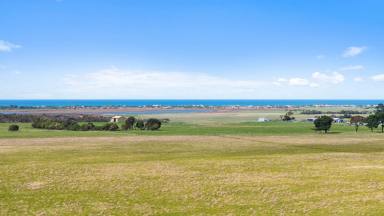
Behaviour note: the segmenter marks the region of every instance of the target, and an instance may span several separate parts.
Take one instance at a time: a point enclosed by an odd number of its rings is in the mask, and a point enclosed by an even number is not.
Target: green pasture
[[[260,122],[224,123],[219,122],[207,124],[192,124],[180,122],[173,122],[163,125],[159,131],[143,131],[139,130],[123,131],[78,131],[56,130],[50,130],[36,129],[32,128],[30,123],[19,123],[20,131],[16,132],[8,132],[9,123],[0,123],[0,138],[32,138],[55,137],[86,137],[109,136],[151,135],[247,135],[252,136],[275,135],[298,135],[296,136],[318,133],[313,130],[314,127],[312,123],[308,122],[290,122],[274,121],[272,122]],[[335,124],[331,127],[330,135],[349,133],[355,134],[354,127],[346,124]],[[358,133],[371,133],[369,129],[363,126],[361,126]]]

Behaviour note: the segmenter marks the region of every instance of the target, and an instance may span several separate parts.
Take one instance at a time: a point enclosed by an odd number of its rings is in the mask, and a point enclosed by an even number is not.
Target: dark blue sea
[[[199,100],[157,100],[104,100],[99,100],[0,100],[0,107],[12,106],[23,107],[57,107],[80,106],[94,107],[107,106],[126,106],[130,107],[149,106],[157,105],[162,106],[300,106],[323,105],[340,105],[359,106],[376,105],[380,103],[384,103],[384,100],[323,100],[314,100],[316,99],[308,100],[279,100],[275,99],[267,100]]]

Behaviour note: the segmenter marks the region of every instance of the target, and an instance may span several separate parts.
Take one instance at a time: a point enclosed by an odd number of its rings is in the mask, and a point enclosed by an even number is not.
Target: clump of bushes
[[[158,130],[161,126],[163,121],[155,118],[146,119],[148,120],[136,119],[137,118],[130,116],[132,117],[127,118],[127,119],[122,127],[125,130],[139,129],[140,130]],[[166,122],[169,122],[169,119],[166,119]]]
[[[107,123],[101,126],[97,126],[96,125],[95,130],[104,131],[115,131],[119,130],[119,126],[115,123]]]
[[[127,118],[124,125],[121,127],[125,130],[130,130],[134,129],[135,123],[136,125],[137,119],[135,117],[131,116]]]
[[[8,131],[19,131],[19,127],[20,126],[16,125],[12,124],[14,125],[10,125],[8,129]]]
[[[92,123],[90,122],[88,123],[87,123],[80,125],[80,130],[82,131],[86,131],[95,130],[96,126]]]
[[[158,130],[160,128],[162,123],[161,122],[161,121],[157,119],[151,118],[152,119],[148,119],[145,124],[145,129],[148,130]]]
[[[45,117],[40,117],[33,120],[32,125],[33,128],[53,130],[60,130],[83,131],[116,131],[120,130],[119,125],[115,123],[110,122],[103,125],[97,126],[90,122],[82,124],[79,124],[76,120],[71,118],[63,120],[52,119]],[[152,118],[145,121],[141,119],[137,119],[134,117],[129,117],[122,126],[121,129],[126,130],[138,129],[143,130],[157,130],[161,127],[162,121],[158,119]]]
[[[141,119],[137,120],[137,121],[135,125],[136,128],[142,130],[146,129],[145,128],[145,122]]]
[[[291,121],[295,120],[295,116],[294,118],[293,115],[294,113],[291,111],[290,111],[285,114],[286,115],[280,116],[280,117],[282,121]]]

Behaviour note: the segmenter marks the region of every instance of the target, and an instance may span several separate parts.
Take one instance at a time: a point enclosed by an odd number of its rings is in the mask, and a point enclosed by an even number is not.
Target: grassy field
[[[91,137],[114,136],[152,135],[160,136],[161,135],[244,135],[255,136],[278,135],[290,135],[301,136],[315,133],[313,123],[305,122],[283,122],[277,121],[275,122],[264,122],[260,123],[256,122],[226,123],[219,122],[207,124],[193,124],[180,122],[176,122],[163,125],[159,131],[142,131],[138,130],[130,131],[118,131],[114,132],[104,131],[88,131],[84,132],[80,131],[52,130],[44,130],[32,128],[30,123],[24,123],[18,124],[22,128],[17,132],[9,132],[7,127],[11,124],[4,123],[0,123],[0,138],[32,138],[55,137]],[[330,134],[343,134],[347,133],[355,134],[355,130],[353,126],[341,124],[333,124]],[[359,134],[371,133],[369,129],[362,126],[359,130]]]
[[[0,215],[72,215],[76,214],[89,215],[192,215],[196,214],[271,215],[295,215],[299,214],[320,215],[346,215],[357,214],[382,215],[384,210],[384,136],[377,134],[323,136],[311,135],[298,137],[290,136],[145,136],[123,137],[0,139]]]
[[[344,125],[334,125],[330,134],[314,133],[312,123],[299,122],[293,123],[274,122],[262,123],[238,121],[218,121],[217,116],[212,119],[204,119],[191,123],[185,120],[175,121],[162,127],[160,131],[81,132],[40,130],[31,128],[29,124],[21,124],[21,132],[7,132],[8,124],[0,124],[0,215],[356,215],[384,215],[384,134],[371,132],[363,126],[356,134],[353,127]]]

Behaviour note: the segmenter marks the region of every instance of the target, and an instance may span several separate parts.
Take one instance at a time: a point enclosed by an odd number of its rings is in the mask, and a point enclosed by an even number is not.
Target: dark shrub
[[[81,132],[82,131],[86,131],[95,130],[95,125],[93,123],[89,122],[89,123],[82,124],[80,127]]]
[[[115,123],[107,123],[101,126],[96,127],[95,129],[99,130],[110,131],[115,131],[119,130],[119,126]]]
[[[151,118],[150,120],[149,118],[145,124],[145,129],[148,130],[158,130],[161,126],[161,121],[158,119]]]
[[[64,128],[67,130],[78,131],[82,128],[81,127],[78,123],[73,123],[69,125],[66,126],[68,127]]]
[[[136,128],[143,130],[145,129],[145,125],[143,120],[139,119],[140,120],[137,120],[136,124]]]
[[[125,130],[129,130],[133,129],[136,122],[136,118],[132,116],[128,117],[126,121],[125,120],[125,124],[121,127]]]
[[[17,125],[10,125],[8,129],[8,131],[18,131],[19,130],[19,126]]]
[[[116,123],[112,123],[112,125],[110,125],[109,130],[110,131],[115,131],[119,130],[119,127]]]

